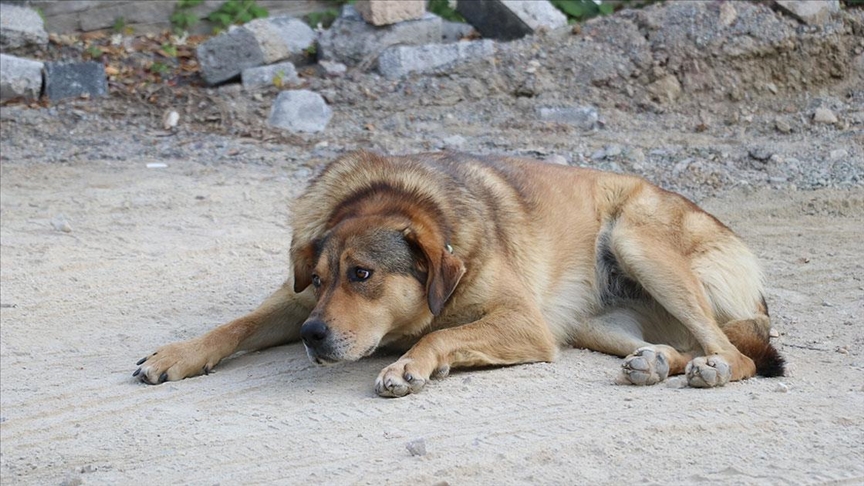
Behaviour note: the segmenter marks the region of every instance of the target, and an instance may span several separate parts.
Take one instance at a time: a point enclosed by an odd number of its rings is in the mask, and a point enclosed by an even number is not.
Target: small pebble
[[[146,167],[150,169],[163,168],[167,168],[168,166],[167,164],[163,163],[148,163],[147,162]]]
[[[784,383],[780,382],[775,389],[775,392],[787,393],[789,390],[789,386]]]
[[[58,231],[61,231],[65,233],[71,233],[73,230],[71,226],[65,216],[61,214],[56,216],[55,218],[51,220],[51,224],[54,229]]]
[[[830,110],[826,108],[817,108],[814,113],[813,118],[813,122],[818,123],[833,124],[838,122],[836,115]]]
[[[427,452],[426,448],[425,439],[421,438],[409,442],[406,444],[406,448],[412,456],[424,456]]]

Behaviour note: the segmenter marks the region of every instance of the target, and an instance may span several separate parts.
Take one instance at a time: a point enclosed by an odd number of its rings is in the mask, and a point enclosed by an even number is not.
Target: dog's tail
[[[725,334],[741,353],[753,360],[756,366],[757,374],[767,377],[773,377],[784,376],[785,370],[785,360],[773,346],[770,342],[770,321],[768,315],[760,315],[754,318],[730,321],[721,326]]]

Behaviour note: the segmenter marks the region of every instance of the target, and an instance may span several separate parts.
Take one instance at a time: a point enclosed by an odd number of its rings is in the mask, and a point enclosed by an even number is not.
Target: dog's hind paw
[[[410,393],[415,393],[420,391],[425,385],[429,376],[423,376],[422,372],[414,366],[413,360],[409,359],[400,359],[399,361],[383,369],[380,373],[375,382],[375,390],[378,395],[384,397],[403,397]]]
[[[686,367],[685,372],[689,386],[700,388],[709,388],[722,386],[729,382],[732,374],[730,365],[720,355],[710,355],[696,358],[689,362]]]
[[[622,384],[643,385],[653,385],[667,379],[669,372],[669,363],[667,357],[661,352],[651,347],[642,347],[624,359],[618,382]]]

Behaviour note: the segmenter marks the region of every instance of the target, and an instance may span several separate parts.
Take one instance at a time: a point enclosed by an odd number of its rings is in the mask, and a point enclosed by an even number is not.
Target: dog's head
[[[318,302],[301,329],[301,336],[311,360],[319,364],[356,360],[373,353],[384,337],[416,334],[442,311],[465,271],[464,263],[452,253],[452,248],[435,233],[401,219],[375,216],[351,218],[341,222],[314,241],[292,247],[295,292],[300,292],[312,285]]]

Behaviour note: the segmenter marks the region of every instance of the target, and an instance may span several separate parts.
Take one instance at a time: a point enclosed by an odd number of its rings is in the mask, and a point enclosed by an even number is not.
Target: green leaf
[[[252,5],[249,10],[254,18],[265,18],[269,16],[269,13],[267,9],[256,5]]]
[[[614,7],[612,4],[608,3],[601,3],[598,7],[599,10],[602,15],[609,15],[613,13],[614,11]]]

